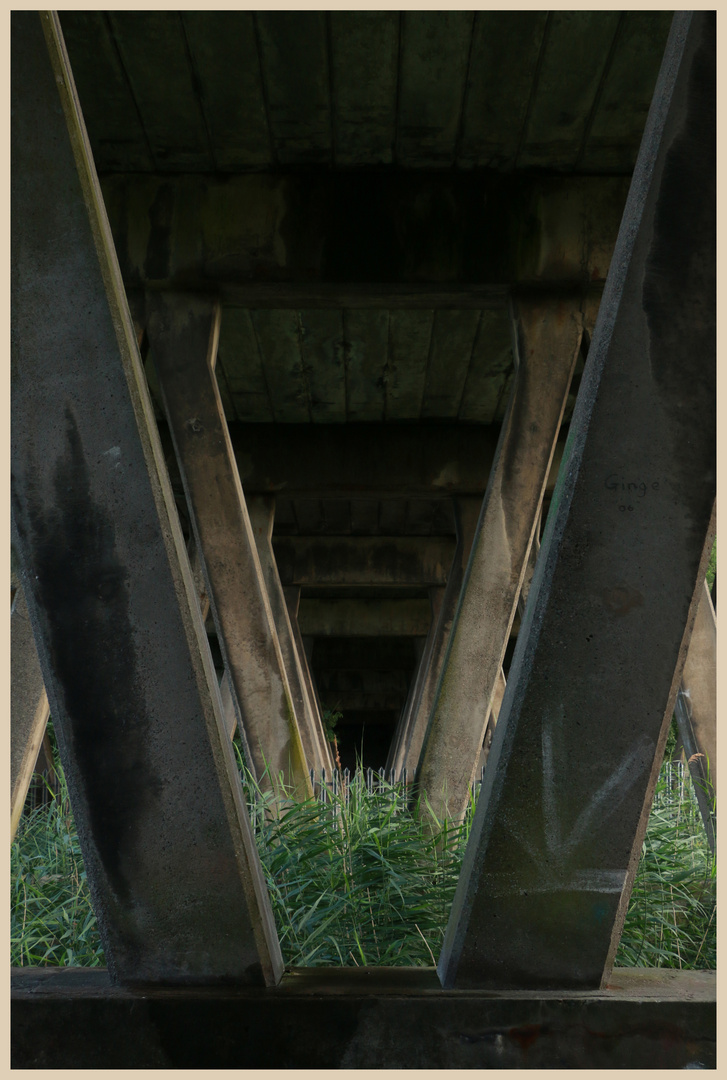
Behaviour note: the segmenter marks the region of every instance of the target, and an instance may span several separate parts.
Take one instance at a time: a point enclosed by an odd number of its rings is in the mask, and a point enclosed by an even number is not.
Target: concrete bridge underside
[[[234,762],[233,732],[263,785],[283,779],[302,798],[333,760],[321,716],[338,709],[341,764],[404,770],[439,813],[460,817],[472,782],[486,761],[483,791],[435,982],[443,1004],[452,988],[477,994],[610,994],[615,954],[677,691],[693,689],[688,729],[713,758],[714,610],[702,599],[715,505],[714,21],[710,13],[602,12],[15,13],[13,17],[13,644],[13,823],[15,827],[50,706],[76,819],[120,1018],[137,987],[284,986],[271,1008],[303,1017],[283,961]],[[17,977],[17,1065],[74,1063],[32,1056],[22,1035],[34,991]],[[585,1060],[581,1036],[549,1042],[536,1068]],[[491,1066],[494,1035],[473,1058],[437,1046],[437,1067]],[[406,987],[412,1017],[432,987],[414,980]],[[709,1029],[710,990],[691,997]],[[109,992],[78,982],[72,1001]],[[343,1067],[336,1049],[307,1066]],[[352,1067],[387,1065],[360,1049]],[[677,1052],[690,1062],[688,1019]],[[50,1008],[63,989],[43,982]],[[181,809],[179,778],[193,794]],[[620,1026],[630,1006],[614,1005]]]

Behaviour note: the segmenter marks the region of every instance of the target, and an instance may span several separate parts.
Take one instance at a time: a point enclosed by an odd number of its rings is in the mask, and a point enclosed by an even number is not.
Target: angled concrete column
[[[469,788],[474,779],[524,575],[582,335],[582,320],[577,304],[562,300],[531,298],[518,301],[516,308],[518,371],[485,496],[424,741],[418,782],[435,814],[460,818],[466,808]]]
[[[11,843],[14,838],[43,739],[49,714],[49,707],[25,598],[15,573],[12,573],[11,592]]]
[[[432,654],[437,638],[438,624],[446,587],[429,588],[429,597],[431,608],[431,622],[429,632],[417,659],[417,668],[411,684],[405,705],[397,724],[388,754],[386,765],[387,773],[394,769],[398,775],[404,767],[409,771],[409,761],[414,762],[412,769],[416,768],[415,756],[418,760],[420,745],[411,750],[411,742],[414,730],[414,720],[421,697],[425,680],[430,669]]]
[[[632,182],[550,512],[438,968],[445,986],[595,988],[609,979],[632,886],[709,555],[715,494],[715,13],[695,12],[675,16]]]
[[[300,587],[286,587],[284,591],[294,634],[309,691],[316,703],[319,713],[322,717],[322,707],[315,679],[311,668],[314,639],[309,636],[304,637],[301,633],[298,621],[298,613],[300,601]]]
[[[682,679],[675,710],[679,731],[693,779],[709,842],[714,851],[716,841],[716,819],[714,803],[717,788],[716,775],[716,618],[706,581],[702,588],[682,675]]]
[[[495,691],[486,724],[485,734],[479,760],[479,771],[486,765],[504,696],[506,688],[506,679],[502,667],[496,684]],[[478,778],[476,772],[474,780]]]
[[[323,767],[331,774],[332,762],[316,701],[310,699],[303,674],[291,623],[291,619],[278,573],[272,542],[275,508],[275,496],[253,496],[246,501],[258,554],[291,694],[292,702],[308,765],[318,774]]]
[[[437,611],[432,604],[432,621],[429,637],[430,644],[422,659],[416,694],[409,708],[400,718],[389,755],[390,767],[399,770],[406,768],[411,777],[419,767],[422,748],[436,688],[444,660],[481,508],[482,502],[478,497],[458,496],[453,501],[457,542],[447,579],[447,584]]]
[[[218,689],[110,233],[56,14],[17,11],[12,17],[12,246],[12,474],[13,542],[68,785],[90,889],[109,969],[124,984],[277,981],[283,969],[280,949],[231,746],[223,726]]]
[[[219,307],[209,298],[162,294],[147,295],[147,333],[185,491],[219,642],[237,699],[255,773],[260,783],[270,787],[282,772],[285,784],[302,797],[310,793],[310,782],[282,654],[213,369],[219,328]]]

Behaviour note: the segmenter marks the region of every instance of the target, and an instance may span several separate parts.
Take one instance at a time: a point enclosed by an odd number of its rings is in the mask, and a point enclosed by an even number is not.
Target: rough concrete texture
[[[676,15],[580,388],[580,392],[497,728],[439,965],[445,987],[596,987],[609,975],[629,897],[705,571],[715,491],[715,14],[699,12]]]
[[[48,699],[46,694],[24,593],[13,571],[11,589],[11,745],[10,751],[11,769],[11,840],[14,838],[45,731],[49,712]]]
[[[326,768],[330,776],[332,770],[332,761],[316,700],[310,698],[298,655],[298,649],[293,634],[290,617],[278,571],[272,545],[272,535],[275,512],[275,499],[271,496],[254,496],[246,501],[261,568],[291,694],[297,725],[303,745],[308,769],[314,769],[319,775],[321,768]]]
[[[279,945],[229,741],[223,726],[218,689],[106,218],[55,15],[16,11],[12,18],[13,77],[12,464],[13,540],[73,808],[90,889],[108,964],[123,983],[276,981],[282,969]]]
[[[465,811],[506,649],[570,385],[581,344],[582,320],[578,306],[564,300],[520,299],[516,311],[519,365],[495,460],[485,496],[426,731],[417,782],[439,819],[447,814],[458,820]]]
[[[280,577],[284,584],[293,584],[301,586],[354,585],[445,586],[454,551],[454,541],[448,537],[345,537],[282,537],[274,539],[273,546]]]
[[[251,306],[375,306],[434,307],[443,304],[458,308],[503,298],[502,285],[552,283],[579,287],[605,280],[628,188],[627,177],[544,177],[444,171],[352,173],[310,169],[225,177],[114,175],[104,178],[103,189],[127,287],[153,286],[207,288],[213,281],[233,302]]]
[[[716,986],[713,972],[614,972],[613,986],[601,992],[499,993],[441,991],[433,969],[364,969],[352,970],[296,970],[285,976],[279,987],[260,992],[151,991],[142,995],[112,989],[104,971],[17,969],[13,972],[11,1059],[13,1068],[172,1069],[624,1069],[716,1068]]]
[[[220,646],[235,690],[255,774],[264,787],[272,786],[282,772],[285,784],[303,796],[310,793],[308,769],[274,619],[229,437],[213,368],[219,330],[219,308],[209,298],[150,293],[147,299],[147,332],[192,521]]]

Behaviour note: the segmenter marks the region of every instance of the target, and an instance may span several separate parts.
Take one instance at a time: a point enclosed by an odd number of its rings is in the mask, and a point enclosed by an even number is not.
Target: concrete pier
[[[219,641],[240,708],[255,775],[265,787],[275,784],[280,773],[286,785],[302,796],[310,793],[307,764],[274,619],[231,445],[213,369],[219,331],[219,308],[207,299],[152,293],[147,298],[147,333],[183,481]]]
[[[435,693],[447,650],[454,618],[459,600],[482,503],[477,497],[458,496],[453,501],[457,543],[447,577],[446,587],[438,602],[432,604],[432,622],[417,676],[415,690],[397,726],[394,736],[387,766],[399,772],[405,767],[411,777],[420,766],[422,750]]]
[[[292,622],[280,578],[272,545],[272,536],[275,513],[275,500],[273,496],[252,496],[247,502],[251,525],[287,678],[296,719],[306,757],[307,766],[318,774],[323,767],[331,775],[333,766],[329,748],[323,729],[319,710],[315,698],[311,699],[298,654],[298,646],[293,633]]]
[[[704,580],[715,495],[715,13],[695,12],[675,16],[595,329],[557,485],[438,968],[445,987],[597,987],[608,982],[640,854],[653,792]]]
[[[71,800],[93,903],[110,972],[121,984],[277,982],[283,969],[279,945],[228,735],[224,730],[217,684],[99,187],[56,13],[17,12],[12,19],[13,272],[12,277],[12,468],[13,542]]]
[[[440,819],[447,815],[458,820],[463,815],[477,766],[518,600],[572,376],[581,344],[582,320],[578,305],[564,301],[521,299],[515,309],[519,364],[515,383],[484,500],[426,730],[417,782],[429,805]]]

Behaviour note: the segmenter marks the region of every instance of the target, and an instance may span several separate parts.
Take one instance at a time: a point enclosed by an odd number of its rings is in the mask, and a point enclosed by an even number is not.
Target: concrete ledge
[[[105,969],[14,969],[12,975],[12,1068],[134,1069],[147,1068],[373,1068],[716,1068],[716,982],[714,972],[616,970],[607,991],[523,992],[443,991],[433,969],[300,969],[290,972],[276,988],[133,990],[113,986]]]

